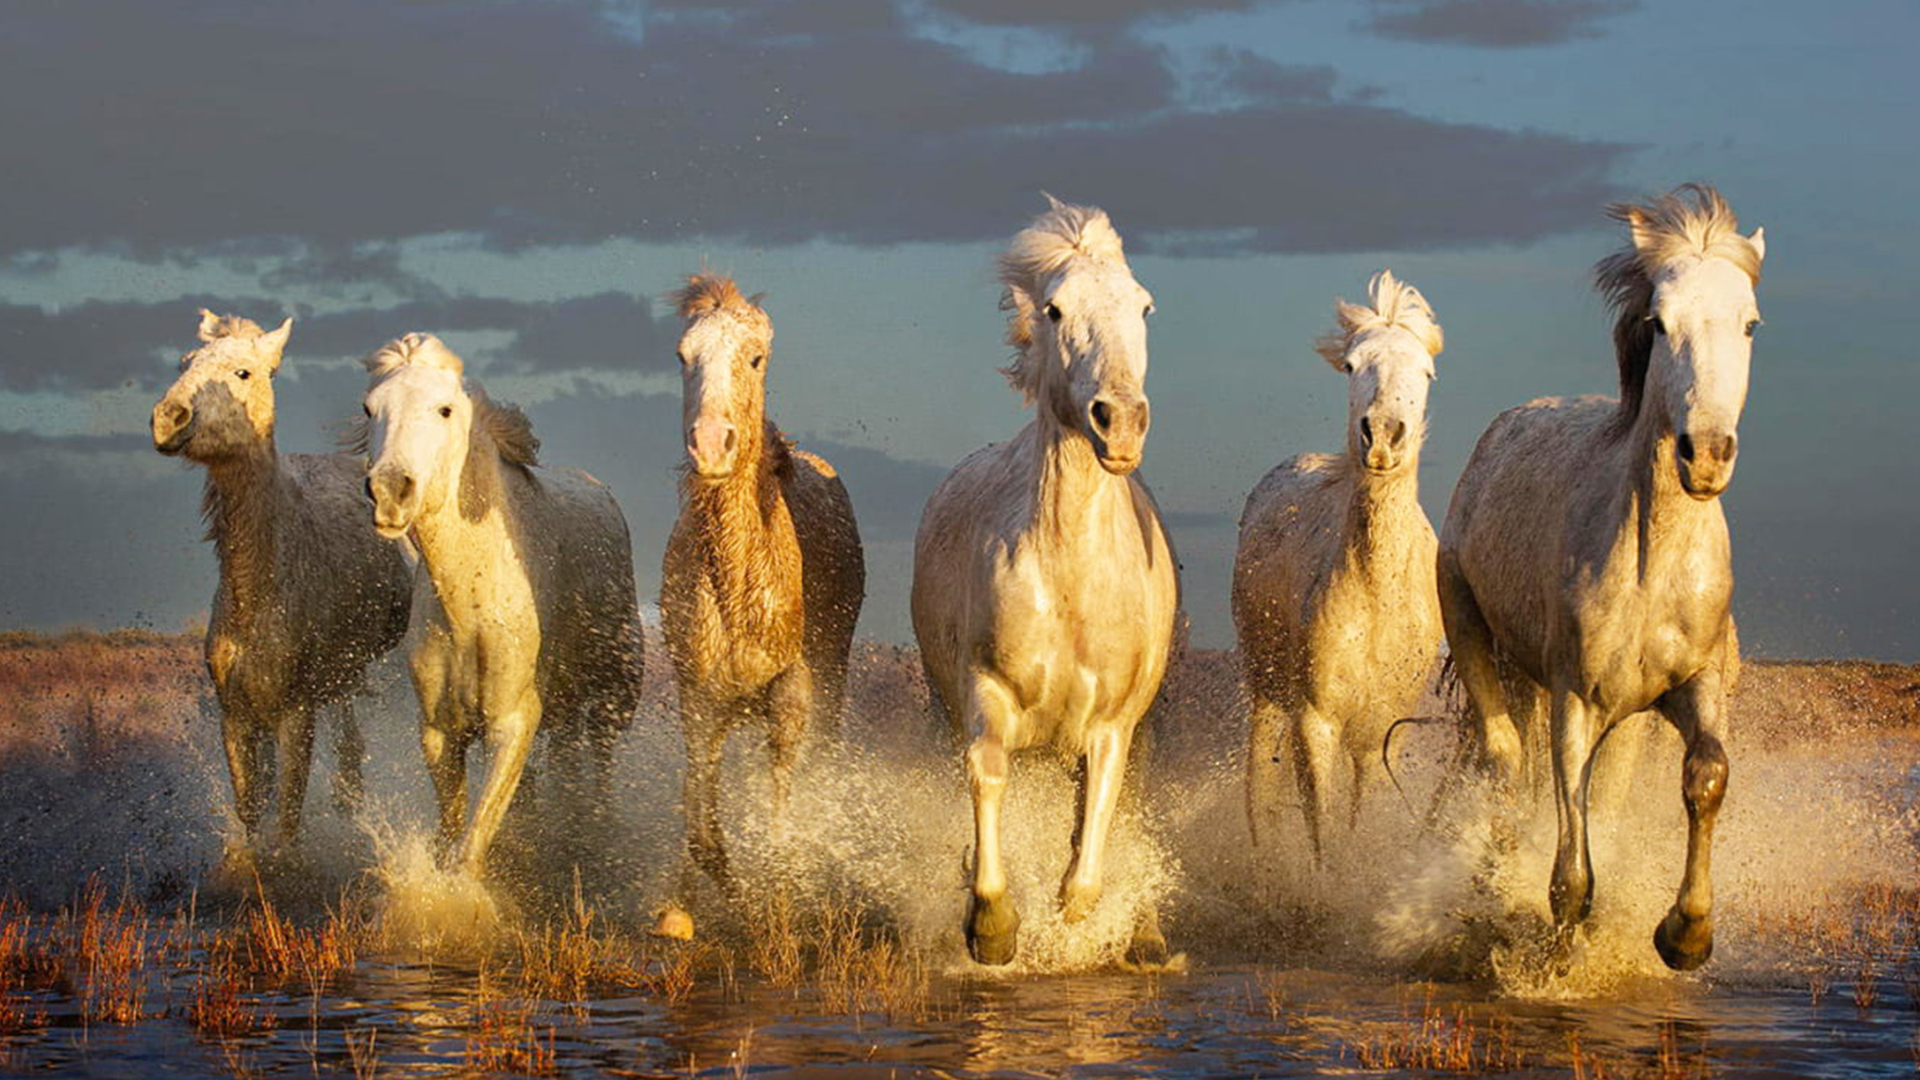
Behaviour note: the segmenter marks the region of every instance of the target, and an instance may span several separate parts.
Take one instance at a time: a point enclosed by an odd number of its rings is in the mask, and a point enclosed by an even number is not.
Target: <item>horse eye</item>
[[[1143,318],[1150,316],[1156,311],[1155,305],[1149,302],[1143,309]]]
[[[1750,338],[1754,336],[1757,329],[1762,323],[1760,319],[1752,319],[1747,322],[1745,326],[1745,334]]]
[[[689,360],[684,351],[677,351],[676,356],[678,361],[683,367],[689,365]]]
[[[1049,320],[1057,323],[1061,318],[1061,314],[1060,310],[1056,304],[1049,302],[1045,308],[1045,312]]]
[[[236,372],[237,377],[242,380],[246,380],[250,378],[250,370],[242,369]]]
[[[1648,320],[1652,327],[1653,331],[1656,336],[1665,336],[1666,330],[1664,323],[1658,316],[1650,316]]]
[[[363,404],[363,414],[370,419],[372,415],[370,406]]]
[[[453,410],[450,405],[442,405],[438,411],[440,416],[444,418],[450,418]]]
[[[760,354],[753,357],[750,365],[757,370],[761,367],[765,359],[765,354]]]

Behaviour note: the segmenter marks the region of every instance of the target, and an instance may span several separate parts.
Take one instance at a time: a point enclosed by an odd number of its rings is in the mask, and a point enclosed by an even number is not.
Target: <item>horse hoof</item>
[[[1146,934],[1137,934],[1129,944],[1124,956],[1124,961],[1127,965],[1138,968],[1164,968],[1168,963],[1170,956],[1165,938],[1157,933]]]
[[[1663,962],[1671,969],[1678,971],[1691,971],[1703,965],[1711,956],[1714,947],[1711,916],[1694,919],[1688,918],[1676,908],[1670,911],[1655,931],[1654,944]]]
[[[1011,962],[1015,956],[1020,918],[1011,900],[1004,896],[988,901],[976,896],[973,901],[967,928],[968,951],[974,960],[982,965],[999,966]]]
[[[652,934],[658,937],[689,942],[694,936],[694,923],[691,915],[676,906],[667,908],[660,913],[652,929]]]
[[[1062,921],[1068,924],[1074,924],[1082,921],[1091,914],[1101,899],[1102,891],[1099,885],[1077,888],[1070,884],[1063,890]]]

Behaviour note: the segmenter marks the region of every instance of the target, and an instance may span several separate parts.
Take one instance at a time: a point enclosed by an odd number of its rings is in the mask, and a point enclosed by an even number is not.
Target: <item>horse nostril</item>
[[[1678,438],[1677,449],[1679,457],[1684,461],[1691,462],[1695,454],[1695,445],[1691,435],[1682,433]]]
[[[409,498],[415,488],[415,482],[411,476],[401,476],[398,481],[396,493],[396,498],[403,502]]]
[[[737,443],[737,432],[735,428],[730,427],[725,431],[724,444],[725,451],[729,453],[733,452]]]
[[[1090,406],[1090,417],[1097,432],[1104,436],[1110,431],[1112,420],[1112,406],[1104,400],[1097,400]]]
[[[1398,418],[1388,421],[1388,447],[1398,448],[1403,441],[1407,430],[1407,424]]]
[[[1360,421],[1359,426],[1360,439],[1363,450],[1370,448],[1373,442],[1372,424],[1369,417],[1363,416]]]
[[[1737,450],[1737,437],[1735,433],[1729,432],[1720,439],[1719,456],[1722,461],[1731,461],[1735,455]]]

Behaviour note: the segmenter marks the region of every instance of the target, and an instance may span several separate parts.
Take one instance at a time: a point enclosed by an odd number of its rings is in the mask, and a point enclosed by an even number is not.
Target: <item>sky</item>
[[[217,571],[197,513],[200,472],[153,452],[146,423],[205,307],[295,326],[277,387],[282,452],[326,451],[365,385],[357,358],[411,329],[441,334],[493,396],[525,405],[550,463],[584,467],[609,483],[629,518],[642,596],[656,592],[681,452],[675,318],[659,299],[690,272],[710,268],[762,293],[776,329],[769,413],[791,436],[836,463],[853,496],[870,566],[864,635],[904,642],[912,536],[927,494],[965,453],[1014,434],[1029,418],[995,369],[1007,361],[991,260],[1052,194],[1108,210],[1158,308],[1149,329],[1154,420],[1144,466],[1178,545],[1196,643],[1230,645],[1227,590],[1240,505],[1263,472],[1296,453],[1342,445],[1346,386],[1311,351],[1340,297],[1386,266],[1424,290],[1446,331],[1421,472],[1422,500],[1437,527],[1466,454],[1493,415],[1539,395],[1614,391],[1609,331],[1590,268],[1621,241],[1604,204],[1706,180],[1769,239],[1758,338],[1730,514],[1743,645],[1756,656],[1920,659],[1920,578],[1907,565],[1916,547],[1920,310],[1904,295],[1920,271],[1920,71],[1911,61],[1920,8],[1908,0],[1154,0],[735,0],[640,3],[623,0],[9,0],[0,24],[0,506],[0,627],[187,627],[205,618]]]

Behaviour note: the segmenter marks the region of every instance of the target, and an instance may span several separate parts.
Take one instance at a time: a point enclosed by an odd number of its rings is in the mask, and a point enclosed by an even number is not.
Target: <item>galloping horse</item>
[[[930,686],[965,741],[976,828],[971,910],[965,927],[970,951],[980,963],[1005,964],[1015,956],[1019,918],[1001,861],[999,814],[1013,752],[1040,745],[1086,759],[1084,804],[1076,858],[1062,888],[1063,916],[1069,923],[1086,917],[1102,895],[1104,853],[1136,725],[1155,698],[1167,665],[1179,601],[1176,565],[1153,499],[1137,475],[1148,427],[1146,321],[1152,298],[1132,277],[1118,235],[1102,210],[1048,199],[1052,207],[1016,236],[999,264],[1015,360],[1004,374],[1035,409],[1035,419],[1009,442],[989,446],[965,458],[932,495],[917,531],[911,614]],[[1156,927],[1148,924],[1135,939],[1135,955],[1149,958],[1165,949]]]
[[[654,930],[666,936],[691,937],[693,921],[685,909],[697,867],[736,897],[717,813],[720,772],[726,735],[744,721],[764,724],[772,765],[774,834],[784,837],[793,766],[806,737],[817,731],[837,731],[844,698],[849,652],[864,593],[865,570],[858,529],[845,487],[826,460],[791,447],[764,413],[773,329],[767,314],[724,276],[693,275],[673,299],[687,325],[678,347],[684,382],[683,425],[687,458],[681,484],[682,508],[664,555],[660,603],[662,623],[676,674],[688,760],[684,791],[688,850],[678,900],[663,912]]]
[[[537,731],[543,725],[594,760],[588,801],[606,798],[613,742],[635,713],[643,658],[627,523],[604,485],[584,472],[538,467],[538,442],[522,412],[493,402],[464,381],[461,359],[432,335],[409,334],[382,347],[364,361],[371,375],[360,445],[369,458],[365,482],[375,528],[385,537],[413,537],[424,561],[415,589],[412,670],[422,709],[422,745],[439,802],[441,855],[476,878],[483,871],[489,846],[515,793]],[[468,824],[466,752],[473,737],[484,733],[493,757],[477,809]]]
[[[1744,238],[1726,201],[1710,186],[1689,185],[1644,205],[1615,205],[1608,213],[1629,227],[1631,244],[1597,265],[1597,282],[1613,309],[1621,398],[1543,399],[1501,414],[1482,436],[1455,490],[1440,542],[1438,587],[1447,636],[1478,721],[1480,749],[1497,777],[1511,784],[1520,772],[1522,748],[1503,691],[1502,678],[1533,684],[1547,694],[1559,835],[1550,891],[1553,916],[1565,934],[1589,915],[1592,898],[1586,815],[1593,753],[1610,728],[1635,712],[1653,707],[1676,727],[1686,745],[1682,789],[1689,819],[1686,867],[1676,902],[1653,935],[1657,951],[1668,966],[1685,971],[1706,962],[1712,951],[1710,840],[1729,774],[1722,743],[1737,652],[1732,638],[1730,540],[1719,496],[1733,478],[1737,425],[1747,390],[1752,337],[1760,322],[1755,297],[1765,247],[1761,230]]]
[[[1351,766],[1350,817],[1357,814],[1367,775],[1377,770],[1385,732],[1417,702],[1437,658],[1441,628],[1434,578],[1435,536],[1418,499],[1418,471],[1435,358],[1444,345],[1441,330],[1420,292],[1383,271],[1369,282],[1370,304],[1336,303],[1337,327],[1315,346],[1325,361],[1348,378],[1347,450],[1339,455],[1305,454],[1273,468],[1249,495],[1242,517],[1231,596],[1246,685],[1253,703],[1249,753],[1248,814],[1256,842],[1275,830],[1281,799],[1278,761],[1283,722],[1316,864],[1320,861],[1336,776],[1336,755],[1345,754]]]
[[[208,470],[202,510],[220,567],[205,643],[206,662],[223,712],[223,737],[237,809],[249,847],[256,842],[274,784],[278,787],[278,844],[297,840],[308,780],[317,709],[334,705],[340,712],[335,799],[345,813],[358,808],[364,744],[349,707],[369,663],[398,644],[407,629],[412,577],[401,548],[376,536],[360,503],[361,469],[349,455],[278,454],[275,441],[273,377],[280,365],[293,320],[265,333],[252,320],[200,311],[200,346],[182,357],[180,376],[152,410],[152,438],[160,453],[185,456]],[[260,742],[270,734],[274,745],[264,752]],[[228,861],[248,855],[235,849]]]

